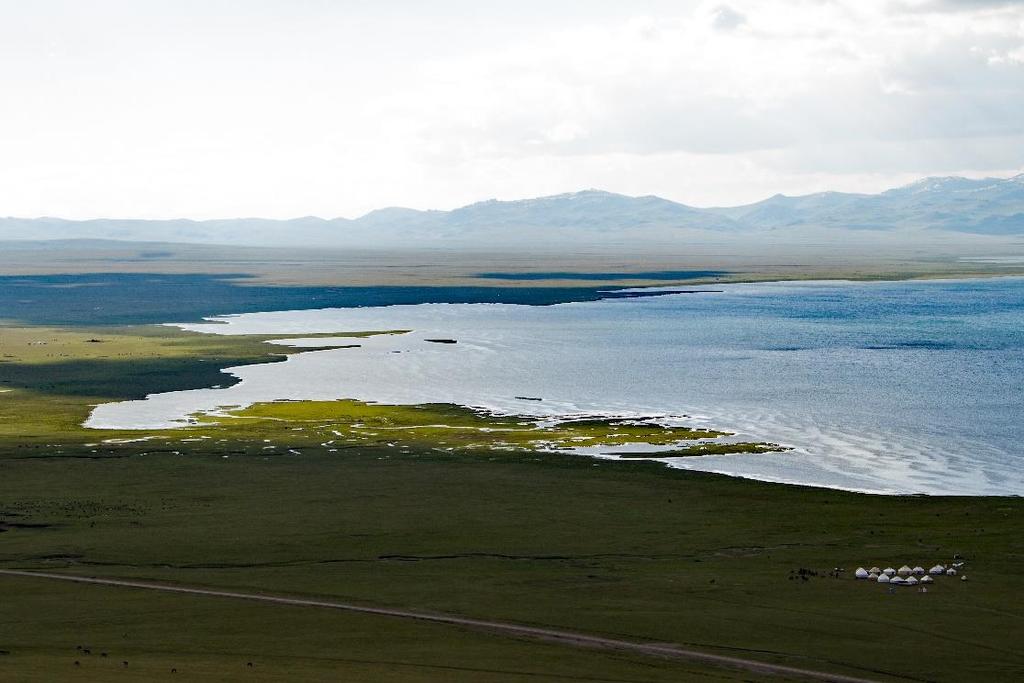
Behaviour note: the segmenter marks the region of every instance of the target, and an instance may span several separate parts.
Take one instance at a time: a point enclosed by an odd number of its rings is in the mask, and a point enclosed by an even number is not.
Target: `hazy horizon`
[[[224,220],[266,220],[289,221],[313,218],[329,221],[334,220],[356,221],[379,211],[394,209],[409,209],[420,212],[449,212],[453,210],[490,202],[523,202],[589,193],[609,194],[638,199],[652,197],[666,200],[696,209],[717,209],[736,208],[753,205],[775,197],[798,198],[815,194],[829,193],[844,194],[843,191],[826,189],[816,193],[800,194],[781,192],[736,205],[711,205],[687,204],[659,195],[650,193],[630,194],[616,192],[603,188],[589,187],[541,196],[501,197],[483,197],[455,207],[416,207],[405,204],[374,207],[363,213],[344,216],[331,216],[310,214],[276,217],[253,215],[239,215],[197,219],[176,215],[152,217],[106,215],[83,218],[69,218],[65,216],[51,215],[24,216],[0,215],[0,219],[46,220],[50,219],[77,222],[110,220],[141,221],[172,221],[183,220],[197,222]],[[883,188],[875,192],[852,193],[872,196],[907,187],[932,179],[958,179],[1003,181],[1015,179],[1024,173],[1004,177],[987,175],[969,176],[925,176],[898,186]]]

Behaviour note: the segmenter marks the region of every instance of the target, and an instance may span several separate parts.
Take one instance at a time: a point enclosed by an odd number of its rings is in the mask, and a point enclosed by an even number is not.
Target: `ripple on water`
[[[694,424],[727,429],[797,448],[782,454],[711,456],[672,459],[673,466],[776,481],[881,492],[983,495],[1024,493],[1022,459],[1024,395],[1007,377],[1024,377],[1024,279],[882,283],[784,283],[722,286],[720,292],[647,298],[623,298],[540,307],[497,304],[438,304],[242,314],[181,327],[216,334],[293,334],[411,328],[411,334],[364,338],[359,348],[314,351],[290,356],[287,362],[230,369],[242,381],[233,387],[158,394],[146,399],[98,406],[88,425],[143,429],[171,425],[194,413],[279,399],[322,400],[341,398],[404,404],[444,402],[540,416],[594,412],[622,414],[688,414]],[[429,344],[427,338],[457,338],[458,344]],[[543,397],[542,401],[517,401],[516,396]]]

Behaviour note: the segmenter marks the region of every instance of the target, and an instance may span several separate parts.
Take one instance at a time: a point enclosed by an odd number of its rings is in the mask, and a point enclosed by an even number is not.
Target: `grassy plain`
[[[5,578],[1,583],[6,595],[18,595],[1,610],[4,653],[0,653],[0,676],[3,680],[48,683],[52,681],[330,681],[495,683],[537,681],[601,681],[611,683],[667,683],[680,680],[739,681],[737,673],[657,660],[638,660],[624,655],[500,637],[485,633],[360,614],[256,605],[242,602],[122,590]],[[759,676],[743,675],[742,680],[767,680]]]
[[[91,404],[191,386],[228,383],[220,367],[271,360],[287,352],[255,338],[194,335],[156,328],[60,329],[0,328],[0,448],[0,568],[36,569],[314,596],[550,626],[655,642],[670,642],[714,652],[889,681],[1009,681],[1024,678],[1022,501],[1018,498],[881,497],[761,483],[665,468],[649,462],[611,462],[532,450],[536,429],[438,405],[397,411],[347,402],[273,404],[253,407],[233,419],[173,432],[141,434],[79,428]],[[202,680],[572,681],[757,680],[748,674],[376,617],[0,577],[0,680],[150,680],[164,676]],[[949,562],[956,553],[966,557],[969,582],[940,578],[927,595],[906,588],[889,595],[884,587],[828,574],[833,568]],[[571,443],[578,437],[612,440],[622,427],[581,423],[541,437],[542,442]],[[426,428],[440,419],[462,430]],[[103,442],[153,435],[147,442]],[[494,450],[485,433],[510,449]]]
[[[372,445],[343,452],[223,457],[222,446],[203,441],[185,455],[132,453],[132,445],[118,446],[116,454],[74,453],[75,458],[9,458],[0,463],[0,504],[5,520],[19,525],[0,535],[3,566],[175,581],[190,584],[312,595],[554,626],[651,641],[681,643],[712,651],[890,680],[1012,680],[1024,672],[1020,635],[1020,501],[875,497],[764,484],[663,469],[651,464],[598,462],[559,454],[409,452]],[[0,663],[13,677],[35,657],[52,657],[70,666],[80,640],[119,653],[125,642],[110,637],[117,630],[87,606],[93,600],[126,605],[124,619],[145,635],[129,648],[132,661],[186,662],[200,654],[233,662],[265,650],[301,660],[355,656],[344,640],[275,640],[266,630],[285,626],[278,609],[227,604],[212,610],[190,599],[171,610],[168,599],[99,588],[82,588],[84,602],[67,603],[76,620],[47,634],[46,584],[32,591],[4,577],[3,648],[11,652]],[[927,596],[906,589],[891,596],[880,586],[827,575],[832,568],[946,561],[959,552],[968,559],[968,583],[941,578]],[[400,638],[392,651],[385,645],[406,627],[387,620],[340,617],[334,624],[341,634],[355,621],[382,646],[376,656],[415,659]],[[434,652],[484,668],[501,668],[496,661],[468,656],[440,630],[430,628]],[[203,634],[224,630],[246,645],[235,651]],[[608,673],[603,657],[575,671],[599,679]],[[264,623],[257,628],[241,615],[255,612]],[[793,578],[801,567],[818,573],[805,580]]]
[[[985,262],[986,257],[1024,253],[1020,239],[978,235],[965,240],[953,235],[933,233],[928,245],[866,230],[862,235],[818,242],[811,240],[754,240],[724,236],[719,242],[703,237],[656,249],[639,247],[626,242],[614,249],[579,244],[570,255],[561,250],[475,251],[411,248],[407,250],[393,249],[272,248],[85,240],[42,242],[0,242],[0,275],[103,273],[207,274],[244,273],[250,276],[249,284],[335,286],[339,285],[484,286],[504,289],[534,286],[625,286],[670,285],[674,282],[644,277],[644,272],[672,270],[724,271],[720,276],[681,280],[687,284],[700,283],[803,279],[828,279],[887,280],[929,277],[977,277],[1024,274],[1024,264]],[[494,271],[527,274],[542,272],[599,272],[607,275],[599,279],[496,279],[480,275]]]

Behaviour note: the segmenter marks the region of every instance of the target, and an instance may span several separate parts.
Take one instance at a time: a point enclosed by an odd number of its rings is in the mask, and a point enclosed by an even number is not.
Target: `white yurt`
[[[961,581],[967,581],[967,577],[968,576],[965,575],[961,576]]]
[[[934,579],[930,576],[926,575],[926,576],[922,577],[919,583],[926,584],[934,583]]]
[[[946,570],[945,574],[948,576],[954,576],[958,574],[957,570],[953,568],[950,568]]]
[[[890,578],[888,575],[883,573],[883,574],[879,575],[877,579],[878,584],[879,583],[890,583]]]
[[[880,574],[882,573],[882,570],[876,566],[873,566],[873,567],[869,569],[869,573]]]
[[[886,568],[882,571],[886,575],[890,577],[894,576],[896,574],[896,570],[891,567]]]
[[[855,577],[858,579],[865,579],[869,577],[869,573],[866,569],[862,567],[858,567],[855,572]]]
[[[945,573],[945,566],[938,564],[929,569],[929,573],[935,575],[939,575]]]
[[[876,581],[878,579],[879,575],[880,574],[869,572],[867,579],[872,581]]]
[[[913,576],[911,576],[906,579],[904,583],[907,585],[916,585],[919,583],[918,579]]]
[[[898,569],[897,572],[900,576],[908,576],[913,572],[912,568],[907,565],[904,565]]]
[[[895,576],[890,579],[890,583],[894,584],[898,584],[901,585],[905,583],[904,579],[898,576]]]
[[[914,575],[919,576],[925,575],[925,571],[923,567],[919,566],[915,566],[912,571]]]

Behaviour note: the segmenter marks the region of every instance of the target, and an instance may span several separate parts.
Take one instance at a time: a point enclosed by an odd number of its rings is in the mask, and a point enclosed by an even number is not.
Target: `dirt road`
[[[873,683],[867,679],[768,663],[736,657],[711,654],[666,644],[650,644],[591,635],[569,631],[449,615],[392,608],[367,606],[340,602],[252,593],[247,593],[133,580],[90,577],[42,572],[0,569],[0,576],[9,576],[70,582],[253,601],[281,605],[341,610],[438,623],[560,643],[572,646],[621,651],[656,657],[695,662],[783,678],[822,681],[833,683]]]

